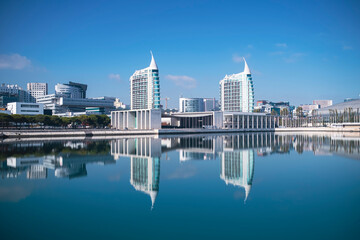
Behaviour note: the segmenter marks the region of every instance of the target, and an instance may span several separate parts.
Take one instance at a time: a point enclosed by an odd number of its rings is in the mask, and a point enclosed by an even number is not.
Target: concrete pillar
[[[249,115],[246,116],[247,120],[247,129],[249,129]]]

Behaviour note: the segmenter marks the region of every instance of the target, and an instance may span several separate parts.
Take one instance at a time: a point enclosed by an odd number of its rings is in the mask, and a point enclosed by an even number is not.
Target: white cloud
[[[277,47],[283,48],[287,48],[287,44],[285,43],[278,43],[274,45]]]
[[[237,54],[233,54],[232,61],[233,59],[233,62],[239,63],[243,61],[243,57],[245,57],[247,59],[251,57],[251,54],[249,53],[244,56],[240,56]]]
[[[253,47],[253,45],[252,44],[248,44],[247,47],[247,48],[252,49]]]
[[[120,76],[121,75],[112,73],[107,76],[109,77],[107,78],[116,80],[120,81]]]
[[[165,78],[170,80],[174,82],[175,85],[184,88],[191,89],[196,87],[196,79],[193,78],[188,76],[182,75],[184,76],[166,75]]]
[[[352,50],[353,49],[352,46],[347,45],[343,45],[343,50]]]
[[[243,61],[243,57],[241,56],[236,55],[238,54],[233,54],[232,61],[233,59],[233,61],[238,63]]]
[[[11,54],[9,55],[4,54],[0,55],[0,69],[9,69],[20,70],[31,66],[31,61],[24,56],[22,56],[18,54]]]
[[[183,165],[175,170],[174,172],[169,174],[167,178],[170,179],[185,179],[190,178],[196,175],[197,171],[197,170],[194,166],[190,165]]]
[[[271,52],[270,55],[282,55],[286,53],[283,51],[274,51],[276,52]]]
[[[295,62],[307,54],[304,53],[294,53],[289,56],[290,57],[284,58],[285,62],[290,63],[291,63]]]

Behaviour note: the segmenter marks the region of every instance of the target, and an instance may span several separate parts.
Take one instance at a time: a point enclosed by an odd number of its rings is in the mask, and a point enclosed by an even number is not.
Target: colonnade
[[[266,115],[246,115],[240,114],[227,114],[225,115],[224,116],[224,128],[229,129],[271,129],[275,128],[275,120],[274,116]]]

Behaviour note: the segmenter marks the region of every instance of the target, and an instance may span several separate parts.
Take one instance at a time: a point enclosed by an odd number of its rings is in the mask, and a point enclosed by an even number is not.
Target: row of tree
[[[85,115],[70,117],[65,117],[42,115],[24,115],[16,114],[12,115],[0,113],[0,127],[5,128],[14,127],[21,128],[44,127],[51,127],[74,128],[83,127],[88,126],[94,128],[104,128],[110,124],[110,118],[106,115]]]

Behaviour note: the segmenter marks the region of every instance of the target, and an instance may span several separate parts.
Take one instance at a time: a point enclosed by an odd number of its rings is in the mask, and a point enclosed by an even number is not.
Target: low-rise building
[[[37,98],[37,103],[44,103],[44,109],[52,110],[53,115],[66,113],[69,112],[86,112],[86,108],[94,110],[96,108],[99,112],[101,108],[103,114],[108,114],[115,109],[114,104],[114,98],[105,97],[97,98],[69,98],[62,95],[55,94],[51,94],[41,97]]]
[[[43,104],[39,103],[35,103],[17,102],[7,103],[7,110],[11,112],[11,114],[33,115],[43,114],[44,112]]]

